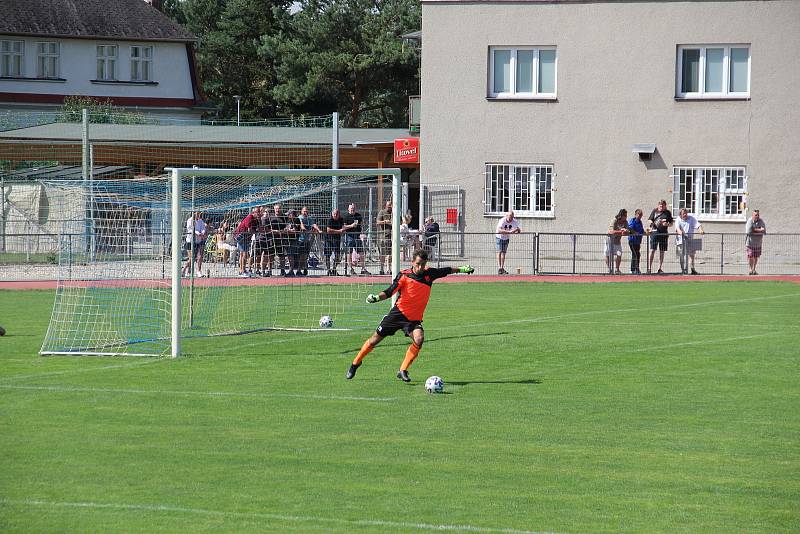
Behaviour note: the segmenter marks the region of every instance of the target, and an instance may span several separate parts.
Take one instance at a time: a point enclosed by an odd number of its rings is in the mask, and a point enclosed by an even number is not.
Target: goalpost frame
[[[248,176],[252,177],[263,176],[292,177],[315,176],[392,176],[392,229],[393,233],[392,246],[392,274],[398,273],[400,268],[400,246],[399,231],[401,220],[399,205],[401,196],[401,170],[397,168],[365,169],[225,169],[199,168],[166,168],[172,175],[172,201],[171,205],[172,219],[171,231],[172,245],[171,294],[171,358],[178,358],[181,353],[181,281],[182,251],[184,224],[182,214],[182,178],[186,176]]]

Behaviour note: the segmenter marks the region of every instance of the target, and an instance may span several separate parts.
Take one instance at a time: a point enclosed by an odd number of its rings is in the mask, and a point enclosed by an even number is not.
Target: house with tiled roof
[[[83,95],[111,101],[116,106],[156,115],[183,118],[200,118],[202,98],[194,60],[195,36],[143,0],[0,0],[0,90],[0,111],[54,111],[69,95]]]

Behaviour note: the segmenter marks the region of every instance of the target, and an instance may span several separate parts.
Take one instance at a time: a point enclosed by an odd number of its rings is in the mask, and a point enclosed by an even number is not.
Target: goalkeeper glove
[[[366,302],[369,303],[374,303],[379,302],[380,299],[378,295],[373,294],[369,294],[366,298]]]
[[[474,268],[468,265],[464,265],[457,268],[457,272],[464,274],[470,274],[474,273]]]

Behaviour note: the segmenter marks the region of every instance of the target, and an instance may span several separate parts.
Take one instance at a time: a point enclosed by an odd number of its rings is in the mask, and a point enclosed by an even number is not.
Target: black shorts
[[[661,251],[666,251],[668,246],[668,234],[664,233],[665,234],[652,234],[650,237],[650,250],[654,251],[658,249]]]
[[[274,247],[270,240],[256,240],[253,244],[253,255],[258,256],[262,254],[270,254]]]
[[[417,329],[422,330],[422,321],[413,321],[406,318],[398,309],[393,307],[390,311],[382,320],[376,331],[378,335],[385,337],[394,335],[398,330],[402,330],[406,336],[410,336],[413,331]]]

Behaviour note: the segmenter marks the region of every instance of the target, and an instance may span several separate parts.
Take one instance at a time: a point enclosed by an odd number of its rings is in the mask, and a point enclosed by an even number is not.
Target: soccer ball
[[[332,328],[334,323],[332,318],[327,315],[325,315],[320,318],[319,322],[319,326],[322,328]]]
[[[425,390],[429,393],[441,393],[444,388],[444,382],[440,377],[436,376],[431,376],[426,380],[425,385]]]

